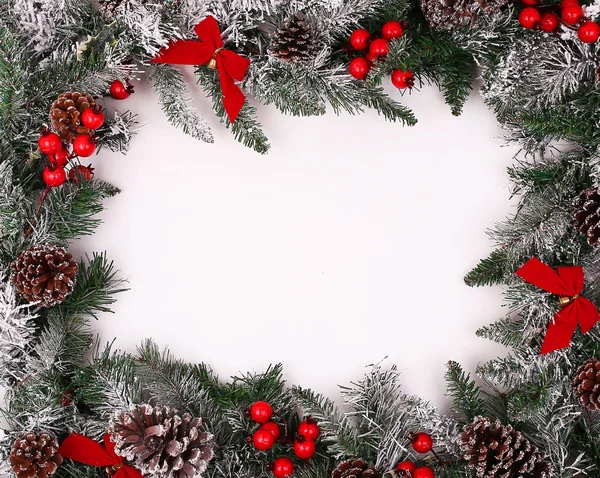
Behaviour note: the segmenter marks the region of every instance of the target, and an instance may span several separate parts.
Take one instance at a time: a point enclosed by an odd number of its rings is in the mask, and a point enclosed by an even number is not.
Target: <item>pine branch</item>
[[[499,249],[494,251],[486,258],[481,260],[479,264],[464,277],[465,284],[471,287],[476,286],[485,286],[497,284],[505,282],[507,274],[507,256],[504,250]]]
[[[481,396],[481,390],[476,384],[457,362],[450,361],[447,365],[447,371],[445,376],[447,384],[447,395],[452,398],[452,407],[453,411],[459,414],[463,422],[467,423],[472,421],[476,416],[485,414],[484,401]]]

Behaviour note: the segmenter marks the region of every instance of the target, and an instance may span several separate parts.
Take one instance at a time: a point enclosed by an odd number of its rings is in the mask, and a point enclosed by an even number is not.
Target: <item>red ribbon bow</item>
[[[194,29],[200,41],[190,40],[178,40],[171,43],[168,47],[162,48],[152,62],[185,65],[200,65],[208,63],[210,67],[218,68],[223,98],[223,104],[231,123],[235,121],[244,104],[245,96],[233,80],[241,81],[245,76],[250,63],[249,59],[245,58],[230,50],[224,49],[222,40],[217,22],[214,17],[210,16],[197,25]]]
[[[600,319],[599,312],[592,302],[580,296],[584,283],[584,274],[581,266],[559,267],[555,271],[549,266],[543,263],[538,258],[532,258],[516,271],[517,275],[526,281],[548,292],[560,296],[560,302],[564,307],[555,314],[554,319],[549,325],[541,350],[542,355],[560,349],[568,347],[579,322],[582,333],[587,333]]]
[[[111,442],[109,434],[104,435],[103,439],[104,443],[104,447],[95,441],[79,434],[73,433],[64,440],[59,449],[59,454],[63,457],[78,462],[93,466],[102,467],[106,467],[108,474],[116,478],[143,478],[143,475],[137,470],[129,465],[125,464],[124,459],[115,453],[115,444]]]

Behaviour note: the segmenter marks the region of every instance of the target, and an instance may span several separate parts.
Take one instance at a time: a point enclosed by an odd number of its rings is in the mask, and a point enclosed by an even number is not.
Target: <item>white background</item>
[[[141,84],[127,101],[106,100],[107,107],[136,112],[142,126],[126,156],[106,151],[92,158],[98,176],[122,188],[122,194],[107,201],[104,222],[95,235],[73,244],[75,254],[106,250],[128,281],[131,291],[121,294],[112,314],[102,315],[95,328],[106,342],[115,337],[117,346],[132,352],[143,337],[151,337],[184,360],[208,362],[223,378],[240,371],[263,370],[269,363],[283,362],[288,380],[339,398],[337,386],[360,378],[366,365],[383,360],[401,367],[406,390],[445,408],[443,377],[447,360],[457,360],[473,371],[477,362],[505,353],[501,347],[475,336],[475,330],[503,315],[501,288],[467,288],[462,277],[494,246],[484,232],[512,211],[506,168],[516,150],[504,146],[495,118],[474,92],[461,117],[453,117],[439,92],[430,87],[403,97],[402,102],[414,109],[420,121],[414,128],[387,122],[371,110],[360,116],[285,117],[269,106],[257,109],[273,149],[264,157],[238,144],[212,114],[208,100],[195,90],[193,100],[213,127],[216,144],[205,144],[185,135],[167,123],[149,86]]]

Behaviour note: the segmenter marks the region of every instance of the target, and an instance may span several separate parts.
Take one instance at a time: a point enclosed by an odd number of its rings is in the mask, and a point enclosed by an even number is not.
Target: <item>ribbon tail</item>
[[[211,58],[214,51],[209,46],[197,41],[189,40],[179,40],[169,44],[169,46],[162,48],[158,53],[151,61],[153,63],[162,63],[182,65],[199,65],[207,63]]]
[[[228,74],[218,56],[217,57],[217,61],[223,98],[223,105],[230,121],[233,124],[236,120],[245,102],[245,97],[242,91],[235,83],[232,77]]]
[[[116,465],[121,462],[113,458],[105,449],[102,445],[91,439],[79,434],[73,433],[66,438],[62,443],[59,449],[59,454],[65,458],[78,462],[93,466],[105,466]]]
[[[585,298],[580,297],[576,299],[574,304],[577,308],[577,318],[582,332],[587,333],[600,319],[600,315],[598,310],[592,302]]]
[[[577,327],[577,323],[576,310],[573,303],[555,314],[554,319],[549,325],[540,353],[544,354],[552,352],[556,350],[566,348],[570,345],[571,339]]]
[[[520,268],[515,273],[527,282],[553,294],[559,295],[572,296],[580,291],[574,292],[571,289],[551,267],[543,263],[538,259],[534,257],[528,261]]]

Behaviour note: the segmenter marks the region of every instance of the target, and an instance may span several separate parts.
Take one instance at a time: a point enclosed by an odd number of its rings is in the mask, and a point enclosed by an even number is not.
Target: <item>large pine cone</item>
[[[76,282],[78,267],[71,254],[64,249],[53,245],[45,245],[31,247],[23,252],[11,265],[11,280],[20,294],[29,302],[36,302],[45,307],[50,307],[60,303],[72,292]]]
[[[315,48],[315,43],[309,23],[304,19],[295,15],[285,21],[282,26],[273,33],[272,38],[271,52],[280,59],[288,61],[307,61],[313,56]]]
[[[478,478],[547,478],[551,476],[551,464],[546,461],[543,453],[519,432],[513,429],[510,425],[504,426],[498,421],[493,422],[489,419],[484,417],[477,417],[471,424],[464,427],[460,440],[460,447],[465,453],[465,459],[469,461],[469,467],[474,469]]]
[[[600,410],[600,361],[594,358],[590,358],[584,363],[578,369],[573,380],[573,386],[575,394],[582,405],[591,411]]]
[[[595,245],[600,238],[600,192],[595,188],[591,188],[582,192],[577,198],[574,203],[574,224],[581,234],[586,237],[588,244]]]
[[[136,407],[130,411],[119,413],[110,421],[109,432],[115,445],[115,452],[134,464],[145,475],[154,475],[166,478],[181,478],[200,477],[205,470],[213,456],[214,438],[210,433],[200,431],[203,421],[199,418],[193,418],[187,413],[178,416],[176,411],[166,407],[144,404]]]
[[[52,104],[50,111],[50,119],[52,127],[59,135],[64,142],[68,143],[72,143],[75,137],[80,134],[90,134],[91,130],[83,126],[80,120],[80,116],[87,108],[94,107],[96,104],[92,96],[88,94],[70,91],[60,95],[56,101]]]
[[[23,438],[16,440],[13,446],[10,457],[10,461],[12,469],[18,478],[49,478],[55,473],[63,461],[62,456],[58,453],[59,445],[56,438],[47,433],[28,433]]]
[[[367,462],[361,459],[351,459],[339,463],[332,473],[332,478],[376,478],[378,475],[374,467],[368,465]]]
[[[443,31],[453,31],[462,28],[475,26],[479,18],[483,16],[488,16],[500,13],[501,9],[508,3],[508,0],[421,0],[421,8],[429,24],[434,30]]]

